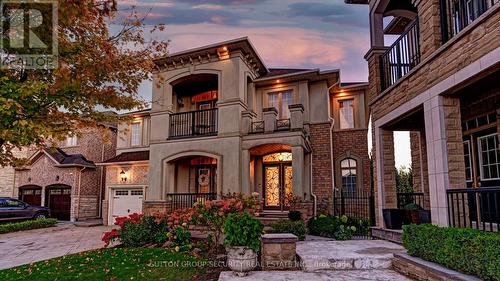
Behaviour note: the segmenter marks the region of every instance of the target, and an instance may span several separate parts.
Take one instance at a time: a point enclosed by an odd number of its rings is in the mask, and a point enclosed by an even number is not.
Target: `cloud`
[[[287,14],[293,17],[304,17],[320,19],[325,22],[335,23],[341,25],[348,25],[366,28],[368,24],[368,11],[358,6],[350,5],[340,2],[323,3],[319,2],[308,3],[304,2],[299,2],[297,3],[293,3],[288,6]]]

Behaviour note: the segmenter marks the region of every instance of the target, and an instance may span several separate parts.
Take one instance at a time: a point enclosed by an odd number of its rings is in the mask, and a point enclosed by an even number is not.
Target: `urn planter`
[[[234,274],[240,277],[244,277],[251,271],[256,268],[257,264],[257,253],[250,248],[242,246],[238,247],[226,247],[227,255],[227,259],[228,267],[232,270]]]

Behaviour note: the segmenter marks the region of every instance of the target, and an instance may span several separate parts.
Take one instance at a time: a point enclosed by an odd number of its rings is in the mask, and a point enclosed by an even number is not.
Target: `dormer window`
[[[353,100],[351,99],[352,100],[347,100],[339,101],[340,129],[353,129],[354,127],[354,113]]]
[[[142,129],[141,122],[133,122],[131,125],[131,146],[140,146],[142,143]]]
[[[67,147],[73,147],[78,145],[78,137],[75,135],[71,136],[69,136],[66,138],[65,145]]]

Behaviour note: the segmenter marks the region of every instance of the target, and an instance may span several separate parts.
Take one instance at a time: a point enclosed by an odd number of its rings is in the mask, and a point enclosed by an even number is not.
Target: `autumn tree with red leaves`
[[[12,153],[13,149],[29,146],[41,146],[48,145],[51,139],[60,140],[83,127],[96,127],[100,124],[119,121],[120,116],[108,112],[145,108],[146,102],[138,95],[138,88],[144,80],[150,79],[154,66],[153,59],[158,56],[164,56],[167,51],[167,42],[149,40],[155,33],[163,30],[163,26],[146,26],[145,21],[147,14],[141,14],[130,7],[126,10],[119,10],[116,0],[59,0],[58,5],[58,67],[54,69],[30,70],[21,68],[11,69],[0,69],[0,165],[15,165],[17,160]],[[0,40],[7,40],[8,29],[0,30]],[[5,57],[7,50],[0,48],[0,57]],[[111,23],[114,27],[119,26],[118,31],[110,32]]]

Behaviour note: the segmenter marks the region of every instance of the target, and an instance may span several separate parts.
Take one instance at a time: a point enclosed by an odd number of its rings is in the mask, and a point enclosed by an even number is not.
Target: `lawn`
[[[90,251],[71,255],[0,271],[0,280],[35,280],[39,281],[46,280],[134,280],[206,280],[203,277],[206,271],[202,268],[190,266],[192,262],[202,261],[197,258],[177,253],[173,253],[161,248],[115,248]]]

